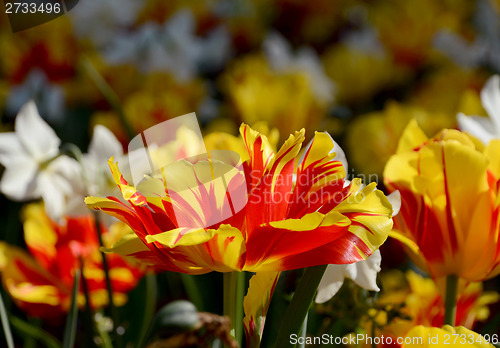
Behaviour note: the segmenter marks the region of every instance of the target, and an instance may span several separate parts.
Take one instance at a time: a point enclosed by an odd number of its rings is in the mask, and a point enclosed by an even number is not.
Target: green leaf
[[[275,347],[286,347],[290,345],[290,341],[289,338],[291,334],[295,334],[299,335],[310,306],[312,302],[318,286],[327,267],[327,265],[321,265],[307,268],[306,269],[298,285],[292,300],[285,313],[284,318],[279,330],[276,342]]]
[[[18,317],[10,316],[10,321],[13,327],[16,331],[22,335],[29,336],[33,338],[38,342],[43,344],[48,348],[61,348],[61,342],[53,336],[44,330],[28,322],[24,321]]]
[[[137,343],[137,347],[140,348],[142,347],[144,343],[148,333],[148,329],[153,318],[155,312],[157,299],[157,282],[156,275],[152,273],[145,275],[145,296],[144,311],[142,316],[141,327]]]
[[[1,293],[0,294],[0,316],[4,333],[8,348],[14,348],[14,343],[12,335],[10,328],[9,321],[6,309],[3,300]]]
[[[66,322],[64,337],[63,346],[65,348],[73,348],[75,340],[76,332],[76,326],[78,318],[78,312],[77,301],[79,285],[80,275],[80,270],[76,268],[74,276],[74,283],[73,287],[71,303]]]

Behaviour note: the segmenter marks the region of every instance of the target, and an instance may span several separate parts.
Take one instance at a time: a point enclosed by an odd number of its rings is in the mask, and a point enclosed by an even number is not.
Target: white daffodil
[[[488,114],[490,118],[477,116],[467,116],[462,113],[457,114],[457,120],[459,129],[468,133],[480,139],[484,144],[488,144],[491,139],[500,138],[500,77],[497,75],[493,75],[486,83],[481,92],[481,101],[484,108]]]
[[[340,289],[344,282],[344,278],[349,278],[362,288],[373,291],[379,291],[376,281],[377,275],[381,269],[381,255],[378,249],[372,255],[365,260],[350,264],[340,265],[328,265],[326,270],[319,285],[315,301],[317,303],[324,303],[331,299]],[[401,204],[400,191],[396,191],[387,196],[393,208],[393,216],[398,214]]]
[[[92,139],[88,149],[88,153],[84,154],[82,160],[85,177],[87,195],[104,196],[110,195],[117,187],[109,170],[108,163],[109,158],[113,157],[119,160],[123,155],[123,149],[121,144],[111,131],[102,125],[98,125],[94,127]]]
[[[0,191],[14,201],[21,201],[40,198],[44,200],[47,213],[54,219],[58,219],[66,212],[70,198],[75,197],[78,192],[82,192],[80,165],[73,159],[63,155],[59,155],[60,140],[52,129],[40,116],[34,102],[30,101],[22,107],[15,120],[15,132],[4,133],[0,134],[0,163],[5,167],[5,171],[0,182]]]

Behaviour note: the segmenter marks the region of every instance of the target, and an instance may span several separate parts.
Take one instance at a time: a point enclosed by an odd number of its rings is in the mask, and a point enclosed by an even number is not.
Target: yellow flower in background
[[[346,137],[346,150],[349,156],[352,167],[357,173],[363,173],[367,175],[374,174],[381,176],[385,165],[390,157],[396,152],[398,141],[406,126],[411,119],[416,119],[427,134],[434,134],[441,129],[455,126],[455,114],[430,113],[419,107],[393,102],[389,102],[383,111],[373,112],[354,119],[347,130]]]
[[[382,333],[394,336],[405,336],[412,327],[419,325],[438,327],[443,325],[445,306],[438,287],[433,279],[424,277],[409,270],[406,274],[396,270],[382,275],[381,280],[383,290],[377,302],[382,308],[389,309],[401,306],[400,311],[406,318],[397,318],[389,323],[382,329]],[[483,292],[482,283],[469,283],[457,299],[457,309],[456,324],[472,329],[477,320],[484,321],[489,317],[489,309],[487,305],[497,302],[500,296],[495,292]]]
[[[260,55],[253,55],[237,60],[224,75],[221,81],[231,103],[235,110],[237,117],[243,122],[252,124],[258,121],[265,121],[272,127],[278,128],[283,136],[306,126],[310,129],[316,128],[320,123],[326,112],[327,108],[331,105],[331,101],[324,100],[315,94],[311,77],[306,73],[298,69],[294,72],[288,71],[277,72],[272,69],[264,57]]]
[[[476,70],[464,68],[449,63],[443,65],[432,71],[417,84],[408,101],[410,103],[434,113],[443,113],[456,115],[457,112],[470,112],[467,114],[486,114],[482,110],[481,103],[478,97],[478,93],[486,79],[486,76]]]
[[[469,281],[479,281],[493,277],[500,273],[499,235],[500,225],[500,184],[500,140],[494,140],[486,147],[460,131],[446,129],[429,139],[419,127],[416,121],[411,121],[401,137],[396,154],[389,159],[384,171],[384,181],[389,191],[399,190],[401,194],[402,206],[396,221],[394,236],[406,244],[413,260],[422,268],[428,270],[433,277],[437,278],[454,275]]]
[[[460,326],[456,327],[446,325],[441,328],[418,326],[412,329],[405,338],[405,342],[402,346],[403,348],[440,347],[468,347],[472,348],[477,347],[495,347],[488,341],[491,341],[491,336],[486,336],[484,337],[477,333]]]
[[[439,328],[443,325],[445,306],[438,287],[433,279],[424,277],[412,271],[404,273],[398,270],[393,270],[382,273],[380,278],[382,291],[377,299],[377,308],[370,309],[365,317],[361,319],[362,332],[370,335],[374,333],[375,337],[389,337],[395,341],[398,338],[410,337],[412,329],[420,325],[427,327]],[[482,283],[469,283],[457,299],[457,309],[456,324],[472,330],[476,322],[488,319],[490,313],[488,305],[497,302],[500,296],[495,292],[483,292]],[[373,347],[369,342],[364,342],[363,347]]]
[[[451,31],[460,31],[466,17],[473,9],[473,3],[468,1],[452,1],[414,0],[404,1],[390,0],[377,2],[370,8],[369,18],[377,30],[381,41],[394,58],[395,63],[412,67],[417,67],[434,57],[432,41],[437,31],[441,29],[447,29]]]
[[[180,115],[186,114],[197,108],[206,96],[207,92],[201,80],[196,79],[186,83],[177,83],[173,77],[166,73],[154,73],[140,79],[141,83],[139,90],[131,91],[124,97],[123,106],[125,117],[131,126],[133,131],[139,133],[155,125],[164,121]],[[98,112],[93,115],[93,124],[102,124],[113,131],[119,139],[126,143],[128,139],[117,115],[113,111]]]
[[[371,52],[342,44],[336,44],[329,49],[323,54],[322,59],[327,74],[335,83],[338,89],[338,98],[339,102],[351,105],[362,102],[366,102],[373,98],[375,94],[387,88],[393,87],[407,80],[410,76],[410,71],[404,67],[395,65],[391,58],[382,52]]]

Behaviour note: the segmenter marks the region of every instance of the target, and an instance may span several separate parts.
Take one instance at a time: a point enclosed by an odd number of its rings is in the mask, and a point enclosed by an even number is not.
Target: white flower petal
[[[326,302],[332,298],[340,289],[344,281],[345,277],[345,268],[349,265],[328,265],[326,270],[319,285],[315,300],[316,303],[322,303]]]
[[[13,131],[8,133],[0,133],[0,163],[6,167],[8,167],[10,164],[18,161],[20,157],[25,157],[27,158],[25,150],[22,145],[17,136]]]
[[[63,192],[61,192],[59,185],[60,183],[53,177],[46,175],[40,175],[39,182],[42,192],[42,197],[44,202],[46,214],[52,219],[57,221],[64,215],[65,205],[65,197]]]
[[[0,188],[1,192],[11,199],[16,201],[20,201],[38,198],[39,196],[36,191],[36,183],[37,167],[36,163],[27,158],[27,159],[8,164],[9,165],[4,172],[0,184]]]
[[[392,216],[394,217],[395,216],[399,213],[401,206],[401,195],[398,189],[387,196],[388,199],[392,206],[393,210]]]
[[[104,126],[100,125],[95,125],[93,135],[88,151],[88,155],[94,157],[98,164],[102,164],[106,165],[109,158],[113,156],[117,157],[123,155],[123,151],[122,146],[118,140],[110,130]]]
[[[494,75],[487,81],[485,85],[481,91],[481,101],[483,106],[487,112],[494,126],[494,130],[492,130],[497,137],[500,137],[500,78],[498,75]]]
[[[263,48],[267,59],[270,63],[271,67],[277,71],[285,71],[290,68],[293,63],[294,58],[292,52],[290,44],[279,34],[275,32],[272,32],[266,36],[263,44]]]
[[[28,153],[37,161],[43,161],[51,158],[57,155],[59,151],[60,140],[54,131],[40,116],[34,102],[29,100],[21,109],[16,118],[15,127],[16,134]]]
[[[495,127],[491,119],[486,117],[476,116],[467,116],[460,112],[457,116],[458,129],[464,131],[477,138],[485,144],[488,144],[490,140],[494,139],[496,137],[500,137],[500,134],[493,134]]]
[[[377,285],[376,281],[378,272],[380,272],[381,268],[381,254],[379,250],[377,250],[370,256],[366,260],[347,265],[348,278],[352,279],[356,284],[365,289],[373,291],[380,291]]]
[[[376,250],[373,254],[365,260],[351,264],[341,265],[328,265],[328,266],[319,285],[315,301],[317,303],[323,303],[329,300],[338,292],[342,285],[345,278],[350,278],[359,286],[368,290],[375,291],[379,291],[376,281],[377,275],[380,271],[381,257],[380,251]]]
[[[60,156],[49,164],[44,172],[40,172],[37,182],[38,187],[45,204],[46,213],[52,218],[56,220],[60,218],[68,212],[68,206],[69,202],[79,198],[83,206],[84,193],[83,186],[81,179],[81,174],[80,165],[73,159],[66,156]],[[73,203],[70,208],[75,208]]]

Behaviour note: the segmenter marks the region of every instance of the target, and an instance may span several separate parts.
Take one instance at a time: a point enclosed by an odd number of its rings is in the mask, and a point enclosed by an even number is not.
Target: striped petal
[[[0,241],[0,268],[2,280],[5,287],[16,303],[20,307],[31,315],[40,317],[55,316],[59,315],[64,312],[63,304],[69,296],[71,290],[55,277],[42,268],[30,255],[19,248]]]
[[[249,280],[249,287],[243,303],[245,316],[243,320],[247,341],[247,347],[259,347],[260,345],[267,313],[273,293],[279,278],[281,272],[258,272]]]
[[[418,251],[420,256],[410,252],[411,257],[423,268],[427,268],[435,278],[455,274],[471,281],[481,280],[488,276],[493,276],[492,269],[497,267],[499,259],[498,246],[498,226],[494,226],[497,213],[492,203],[497,199],[498,163],[488,158],[489,148],[484,152],[476,147],[481,147],[465,134],[455,130],[444,130],[429,140],[422,136],[422,132],[415,123],[411,123],[406,129],[400,142],[398,153],[389,159],[384,172],[384,179],[389,191],[400,190],[402,203],[400,216],[396,218],[397,224],[395,232],[402,234],[401,240],[414,242],[416,247],[408,243],[410,250]],[[497,146],[493,140],[493,147]]]

